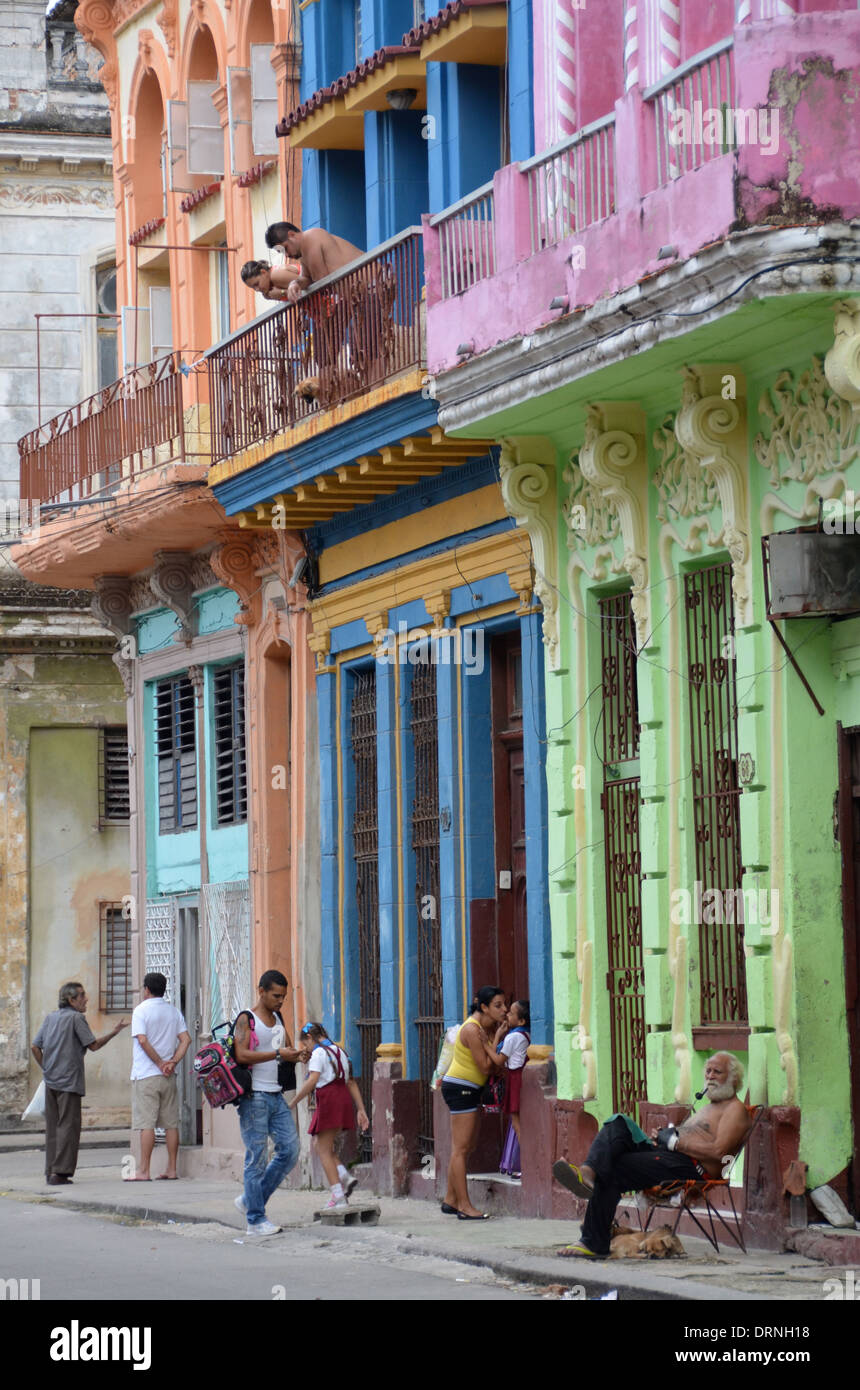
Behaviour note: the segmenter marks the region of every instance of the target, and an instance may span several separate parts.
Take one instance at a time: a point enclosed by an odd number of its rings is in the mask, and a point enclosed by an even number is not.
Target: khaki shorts
[[[175,1129],[179,1128],[179,1106],[176,1076],[158,1075],[135,1080],[132,1084],[132,1129],[139,1130],[160,1128]]]

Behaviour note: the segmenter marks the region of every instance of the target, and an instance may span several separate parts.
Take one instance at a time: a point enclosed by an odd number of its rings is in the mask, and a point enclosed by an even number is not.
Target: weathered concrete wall
[[[107,1014],[99,1012],[100,945],[99,902],[120,902],[128,892],[128,827],[116,825],[99,830],[99,738],[98,729],[34,728],[30,731],[29,784],[30,866],[30,950],[29,995],[30,1037],[46,1013],[57,1007],[57,988],[67,980],[78,980],[85,985],[90,1002],[86,1018],[97,1037],[110,1030],[123,1015],[130,1021],[130,1010]],[[85,1111],[129,1108],[130,1035],[126,1030],[103,1049],[87,1058]],[[42,1074],[31,1060],[29,1083],[34,1090]]]
[[[53,614],[53,624],[41,612],[25,618],[5,612],[2,620],[0,671],[0,1116],[20,1116],[28,1098],[30,1037],[28,970],[30,959],[30,841],[28,785],[32,729],[70,728],[125,723],[125,703],[121,683],[105,647],[113,647],[96,624],[82,613]],[[42,642],[65,643],[66,651],[35,652],[24,628],[42,634]],[[89,847],[88,870],[96,868],[100,854],[96,831]],[[76,866],[86,852],[81,846],[71,858]]]

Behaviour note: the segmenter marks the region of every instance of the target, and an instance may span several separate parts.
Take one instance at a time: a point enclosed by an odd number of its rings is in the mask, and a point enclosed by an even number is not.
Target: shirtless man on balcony
[[[641,1190],[667,1182],[722,1176],[724,1158],[737,1154],[750,1128],[749,1114],[737,1095],[743,1076],[742,1066],[734,1055],[721,1051],[710,1058],[705,1067],[705,1092],[709,1103],[686,1120],[677,1130],[673,1125],[652,1132],[650,1141],[632,1120],[617,1114],[605,1123],[592,1144],[585,1162],[578,1167],[561,1159],[553,1165],[553,1176],[574,1194],[588,1201],[580,1243],[562,1249],[562,1254],[583,1258],[605,1258],[609,1252],[611,1223],[622,1192]]]
[[[304,291],[314,283],[343,268],[364,254],[362,250],[340,237],[320,228],[311,229],[303,232],[288,221],[269,225],[265,235],[266,244],[269,249],[282,248],[285,256],[301,262],[301,272],[288,288],[288,296],[294,303]]]

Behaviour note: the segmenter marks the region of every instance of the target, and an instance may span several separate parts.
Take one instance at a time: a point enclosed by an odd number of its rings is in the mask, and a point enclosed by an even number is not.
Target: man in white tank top
[[[258,998],[253,1009],[253,1037],[247,1012],[237,1020],[234,1038],[234,1056],[237,1064],[251,1068],[252,1091],[238,1103],[241,1135],[245,1145],[244,1192],[234,1201],[237,1208],[247,1216],[247,1236],[274,1235],[281,1229],[266,1219],[265,1206],[272,1194],[295,1165],[299,1155],[299,1140],[293,1115],[283,1098],[278,1078],[279,1061],[305,1061],[307,1053],[294,1048],[279,1015],[285,999],[288,982],[281,972],[271,969],[260,977]],[[269,1136],[274,1140],[275,1148],[272,1160],[265,1165]]]

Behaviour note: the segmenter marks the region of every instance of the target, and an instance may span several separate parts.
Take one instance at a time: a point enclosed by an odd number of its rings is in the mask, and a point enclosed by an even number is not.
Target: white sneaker
[[[246,1232],[246,1236],[268,1236],[276,1234],[280,1232],[282,1228],[265,1219],[264,1220],[252,1226],[248,1226]]]
[[[323,1210],[326,1211],[345,1211],[349,1209],[346,1198],[337,1198],[331,1195]]]
[[[244,1193],[240,1193],[234,1200],[234,1204],[238,1211],[244,1215],[247,1211],[247,1205]]]
[[[358,1186],[358,1178],[351,1175],[342,1183],[344,1190],[345,1196],[347,1199]]]

